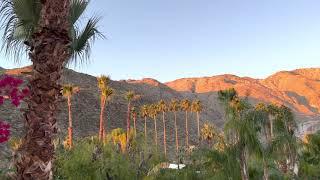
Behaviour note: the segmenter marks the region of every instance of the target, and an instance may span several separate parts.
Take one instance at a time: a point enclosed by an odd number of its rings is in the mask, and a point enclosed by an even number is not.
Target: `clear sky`
[[[242,76],[250,76],[258,78],[263,78],[279,70],[289,70],[304,67],[319,67],[320,63],[320,0],[315,0],[92,0],[87,15],[97,14],[103,17],[100,26],[102,32],[106,35],[107,39],[97,41],[93,49],[90,64],[82,66],[76,70],[94,75],[107,74],[113,79],[139,79],[145,77],[155,78],[163,82],[185,77],[211,76],[219,74],[230,73]],[[9,62],[1,55],[0,66],[8,68],[19,66]],[[25,61],[20,65],[24,65]]]

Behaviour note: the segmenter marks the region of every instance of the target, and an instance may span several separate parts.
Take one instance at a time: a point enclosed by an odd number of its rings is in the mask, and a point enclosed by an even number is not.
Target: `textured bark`
[[[71,102],[71,96],[68,96],[68,107],[69,121],[68,134],[69,148],[72,148],[73,142],[72,140],[73,136],[73,130],[72,126],[73,128],[72,121],[72,117]]]
[[[39,24],[37,31],[33,34],[29,43],[30,47],[30,51],[29,55],[33,64],[32,76],[28,84],[31,94],[30,98],[27,102],[28,107],[24,115],[25,117],[26,134],[20,147],[15,156],[15,163],[17,171],[17,175],[16,179],[52,179],[52,161],[54,154],[54,146],[52,141],[57,130],[55,114],[57,109],[57,101],[60,97],[60,92],[61,86],[57,83],[60,78],[65,61],[70,57],[69,47],[71,42],[68,34],[70,26],[68,20],[70,4],[70,0],[41,0],[42,7]]]
[[[185,126],[186,140],[186,147],[189,147],[189,138],[188,123],[188,111],[186,111],[185,114]]]
[[[165,158],[167,154],[166,137],[166,128],[165,117],[165,113],[163,110],[162,114],[163,124],[163,138],[164,150]]]
[[[174,117],[175,125],[174,123],[175,129],[175,133],[176,147],[176,152],[178,156],[179,150],[179,145],[178,136],[177,121],[177,115],[175,111],[174,113]]]

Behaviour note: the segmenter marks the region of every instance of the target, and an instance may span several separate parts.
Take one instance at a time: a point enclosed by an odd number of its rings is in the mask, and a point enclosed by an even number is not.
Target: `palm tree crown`
[[[3,40],[2,49],[5,51],[6,55],[12,55],[15,61],[19,61],[23,53],[27,52],[30,39],[37,29],[39,23],[41,7],[41,0],[4,0],[0,2],[0,9],[1,25],[4,30],[2,38]],[[92,17],[88,19],[84,27],[80,29],[80,21],[89,3],[87,0],[71,0],[69,20],[71,25],[69,35],[71,38],[70,52],[71,56],[67,63],[74,61],[76,65],[79,59],[81,63],[88,59],[90,54],[92,44],[98,37],[102,38],[104,37],[97,27],[99,20],[97,17]]]
[[[101,75],[101,76],[97,78],[97,81],[99,89],[102,90],[106,88],[109,84],[110,82],[110,78],[109,76]]]
[[[181,101],[181,105],[180,106],[183,111],[190,111],[191,106],[191,102],[187,99],[185,99]]]
[[[79,87],[78,87],[68,84],[69,85],[65,85],[62,87],[61,94],[65,97],[69,97],[73,95],[74,94],[79,92]]]
[[[178,100],[174,99],[172,99],[169,106],[169,110],[173,112],[175,112],[179,110],[180,110],[180,105]]]

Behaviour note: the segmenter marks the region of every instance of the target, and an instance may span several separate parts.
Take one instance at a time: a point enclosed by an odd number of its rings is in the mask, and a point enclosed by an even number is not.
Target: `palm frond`
[[[81,64],[82,64],[88,60],[89,60],[92,45],[97,38],[104,38],[104,35],[98,30],[97,25],[100,19],[99,17],[92,17],[87,21],[86,25],[83,30],[79,32],[79,31],[76,27],[75,30],[75,37],[73,37],[73,39],[71,47],[71,54],[72,54],[71,58],[67,64],[69,65],[74,62],[74,65]]]
[[[89,3],[89,1],[85,0],[71,0],[70,9],[70,23],[72,26],[76,24],[76,23],[83,14],[85,11]]]
[[[19,62],[22,55],[26,55],[27,47],[24,43],[24,41],[28,40],[32,34],[35,30],[37,26],[40,14],[40,4],[39,0],[4,0],[0,2],[0,14],[1,20],[0,18],[1,27],[3,30],[2,43],[1,50],[3,50],[7,56],[12,56],[15,62]]]

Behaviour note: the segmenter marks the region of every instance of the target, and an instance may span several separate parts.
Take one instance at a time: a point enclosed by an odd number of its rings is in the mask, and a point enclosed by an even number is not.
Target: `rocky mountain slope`
[[[119,127],[125,127],[127,105],[124,97],[125,91],[132,90],[141,95],[141,99],[133,103],[137,106],[148,103],[158,102],[160,99],[169,100],[173,98],[181,99],[186,98],[193,99],[198,98],[204,103],[204,109],[201,115],[201,120],[213,122],[219,127],[223,127],[223,110],[217,99],[217,91],[233,87],[238,91],[241,96],[248,96],[253,103],[260,101],[277,103],[286,105],[293,109],[299,122],[317,119],[319,115],[320,105],[320,69],[313,69],[300,69],[292,71],[287,71],[279,72],[265,79],[255,79],[247,77],[240,77],[232,75],[222,75],[210,77],[194,78],[185,78],[166,83],[161,83],[156,80],[148,78],[140,80],[112,81],[110,85],[115,89],[115,95],[107,106],[106,115],[107,125],[107,131]],[[97,134],[100,108],[99,105],[99,95],[97,86],[96,77],[66,69],[61,80],[63,84],[73,84],[80,87],[80,93],[75,95],[72,100],[74,102],[72,107],[75,133],[77,137]],[[9,103],[4,106],[0,107],[0,117],[9,122],[13,127],[14,135],[21,134],[23,129],[23,122],[22,113],[17,109],[10,108]],[[60,101],[60,110],[57,115],[58,117],[58,124],[60,131],[59,135],[64,137],[67,124],[67,104],[65,100]],[[23,68],[0,71],[3,73],[21,77],[27,81],[31,70],[30,66]],[[167,119],[168,143],[170,146],[174,146],[173,127],[173,116],[170,112]],[[192,142],[196,141],[196,130],[195,115],[192,113],[189,119],[191,129],[190,132]],[[184,113],[180,112],[178,117],[179,131],[180,138],[184,139]],[[162,121],[159,121],[158,134],[162,138]],[[150,119],[147,123],[151,133],[153,123]],[[138,119],[138,126],[142,131],[143,125],[141,119]],[[22,110],[25,105],[21,105]]]

